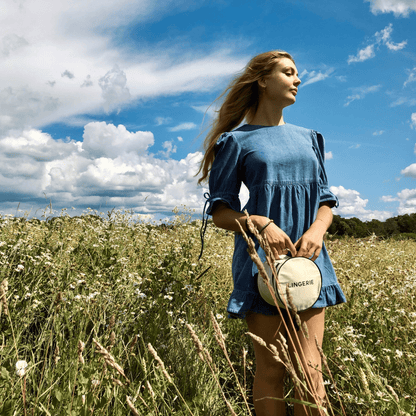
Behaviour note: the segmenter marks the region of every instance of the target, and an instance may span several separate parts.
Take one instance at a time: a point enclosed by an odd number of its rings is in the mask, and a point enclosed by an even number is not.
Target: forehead
[[[279,59],[276,64],[276,69],[282,69],[288,67],[292,67],[296,72],[297,70],[296,66],[293,61],[288,58],[284,57],[280,59]]]

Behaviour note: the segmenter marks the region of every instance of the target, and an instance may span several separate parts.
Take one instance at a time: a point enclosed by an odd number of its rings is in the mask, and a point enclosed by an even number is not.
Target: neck
[[[248,123],[253,125],[272,126],[276,126],[285,124],[283,116],[283,109],[278,108],[274,105],[268,105],[261,100],[258,108],[255,115]]]

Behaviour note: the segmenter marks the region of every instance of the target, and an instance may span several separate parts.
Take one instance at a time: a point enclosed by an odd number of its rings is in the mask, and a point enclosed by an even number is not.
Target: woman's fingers
[[[275,257],[286,254],[288,254],[289,250],[294,257],[297,251],[294,245],[286,233],[278,227],[273,224],[269,228],[269,230],[265,230],[267,237],[268,242],[270,246]]]

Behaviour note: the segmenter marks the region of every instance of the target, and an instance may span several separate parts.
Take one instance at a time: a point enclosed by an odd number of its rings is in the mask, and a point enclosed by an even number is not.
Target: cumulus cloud
[[[398,51],[404,48],[407,44],[407,39],[399,43],[394,43],[391,39],[391,35],[393,31],[393,26],[394,25],[390,24],[380,31],[375,33],[373,37],[371,42],[367,46],[363,48],[358,51],[357,55],[350,55],[347,60],[348,64],[359,62],[363,62],[376,56],[376,50],[382,45],[386,46],[389,50]]]
[[[364,221],[367,221],[373,219],[378,219],[382,221],[392,216],[393,212],[385,211],[371,210],[365,209],[368,203],[368,199],[363,199],[358,191],[350,189],[346,189],[342,186],[331,186],[330,189],[339,199],[339,207],[335,210],[336,214],[346,217],[356,217]]]
[[[407,214],[416,213],[416,189],[403,189],[402,191],[398,192],[396,198],[390,195],[381,197],[384,202],[399,202],[399,206],[397,210],[398,215],[403,215]]]
[[[380,13],[393,13],[397,17],[407,17],[412,11],[416,11],[416,3],[412,0],[364,0],[370,3],[371,7],[371,12],[376,15]]]
[[[55,140],[49,135],[39,130],[33,129],[0,138],[0,180],[2,184],[0,191],[1,208],[4,213],[5,207],[21,202],[23,206],[27,200],[38,209],[45,206],[45,197],[52,202],[55,207],[67,207],[74,206],[80,209],[90,207],[98,210],[100,206],[130,208],[144,214],[167,213],[177,206],[183,205],[201,210],[203,189],[197,187],[196,173],[202,156],[201,152],[191,153],[181,160],[174,160],[168,157],[177,150],[172,142],[163,143],[164,155],[156,156],[148,151],[154,143],[153,132],[130,132],[123,125],[116,126],[102,122],[91,122],[85,126],[82,142],[71,140]]]
[[[374,93],[379,91],[381,87],[381,85],[375,85],[371,86],[363,86],[355,88],[351,88],[352,92],[352,95],[348,96],[346,102],[343,106],[349,106],[353,101],[358,100],[364,99],[369,93]]]
[[[416,163],[414,163],[405,168],[406,169],[401,170],[401,174],[407,177],[411,177],[416,178]]]
[[[125,72],[120,69],[116,64],[112,70],[108,71],[105,76],[99,79],[99,85],[102,90],[102,96],[104,100],[104,107],[106,111],[108,111],[123,104],[127,102],[131,99],[131,95],[129,89],[126,87],[127,79]]]

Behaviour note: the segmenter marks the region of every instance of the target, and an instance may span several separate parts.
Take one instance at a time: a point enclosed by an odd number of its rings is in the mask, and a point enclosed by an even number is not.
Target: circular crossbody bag
[[[290,257],[283,254],[275,263],[276,272],[280,285],[279,289],[272,272],[267,262],[263,263],[265,269],[271,286],[274,290],[279,307],[285,308],[284,299],[289,309],[292,309],[287,301],[287,287],[293,300],[293,303],[299,312],[304,311],[312,307],[316,302],[320,295],[322,284],[322,276],[319,267],[310,259],[303,257]],[[260,274],[258,274],[258,287],[260,294],[265,301],[272,305],[276,305],[267,285],[264,281]]]

